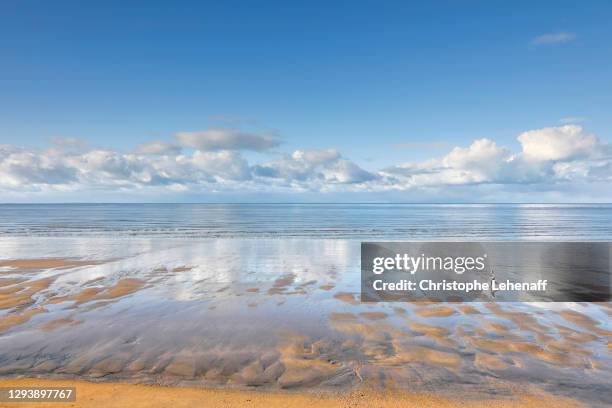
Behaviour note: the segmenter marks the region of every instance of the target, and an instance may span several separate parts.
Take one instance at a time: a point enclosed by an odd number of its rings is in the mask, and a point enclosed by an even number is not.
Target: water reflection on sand
[[[423,304],[398,303],[364,304],[359,303],[359,241],[343,240],[283,239],[218,239],[214,240],[73,238],[12,238],[0,238],[0,373],[4,375],[35,375],[178,384],[253,386],[290,389],[337,388],[366,383],[378,386],[397,386],[413,390],[477,395],[510,393],[518,387],[543,389],[602,404],[610,402],[612,370],[610,304],[527,304],[523,303]]]

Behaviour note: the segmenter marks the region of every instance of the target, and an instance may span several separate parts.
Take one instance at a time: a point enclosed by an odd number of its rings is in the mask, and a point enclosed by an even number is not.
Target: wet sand
[[[386,408],[424,408],[428,407],[451,408],[487,408],[536,407],[576,408],[585,406],[568,398],[561,398],[548,395],[524,395],[514,396],[503,399],[490,399],[478,401],[446,399],[429,394],[410,393],[394,390],[385,391],[368,389],[358,389],[348,393],[289,393],[210,389],[168,387],[110,383],[96,383],[80,381],[25,379],[0,380],[0,387],[76,387],[77,401],[68,403],[35,403],[38,408],[50,408],[68,406],[76,408],[122,408],[126,407],[139,408],[154,408],[171,406],[175,408],[200,406],[213,407],[223,407],[300,408],[304,407],[347,408],[373,407]],[[0,402],[0,407],[14,407],[22,404]]]
[[[609,304],[441,303],[360,303],[359,291],[358,246],[342,241],[214,240],[199,242],[146,242],[131,253],[128,240],[122,257],[115,255],[116,243],[101,241],[96,247],[100,252],[96,258],[71,258],[70,247],[52,248],[54,254],[65,250],[66,258],[25,257],[2,261],[0,293],[0,375],[6,379],[33,376],[70,381],[95,380],[106,384],[78,383],[84,387],[118,387],[126,392],[159,393],[160,400],[173,399],[181,389],[193,396],[237,405],[243,397],[257,402],[268,396],[280,405],[313,403],[311,398],[323,398],[327,407],[372,402],[404,407],[418,400],[421,406],[456,406],[458,397],[476,406],[531,406],[568,404],[567,396],[600,407],[610,403],[612,362]],[[161,384],[168,387],[123,385],[119,383]],[[392,388],[394,401],[376,393],[389,394]],[[367,386],[367,397],[358,398]]]
[[[95,264],[95,261],[91,261],[66,258],[42,258],[38,259],[17,259],[0,261],[0,268],[9,268],[9,272],[19,271],[20,272],[34,271],[42,269],[61,269]]]

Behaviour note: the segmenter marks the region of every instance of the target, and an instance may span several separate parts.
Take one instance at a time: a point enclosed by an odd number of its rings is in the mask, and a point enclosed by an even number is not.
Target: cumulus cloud
[[[560,32],[558,33],[550,33],[541,35],[536,37],[532,40],[532,44],[537,46],[541,45],[558,44],[570,42],[576,38],[576,34],[569,32]]]
[[[324,184],[348,184],[365,182],[377,178],[374,174],[367,172],[351,161],[344,159],[336,149],[323,149],[321,150],[298,150],[279,160],[255,166],[254,171],[255,175],[265,178],[274,179],[291,184],[299,184],[304,187],[308,187],[308,182],[312,182],[317,186]]]
[[[175,135],[178,143],[184,146],[202,150],[212,151],[223,150],[238,150],[263,151],[279,146],[281,142],[276,136],[267,134],[259,134],[244,132],[236,129],[222,128],[213,128],[208,130],[193,132],[180,132]]]
[[[455,147],[450,153],[439,159],[432,159],[417,163],[406,163],[383,170],[385,174],[394,179],[397,184],[406,187],[441,185],[456,185],[490,183],[508,184],[531,181],[542,178],[541,170],[525,163],[520,156],[515,155],[507,148],[498,146],[495,142],[489,139],[484,138],[476,140],[467,148]]]
[[[517,139],[522,147],[522,151],[514,154],[510,149],[498,146],[495,142],[489,139],[476,140],[466,148],[456,147],[449,153],[441,158],[415,163],[406,163],[383,170],[386,180],[394,185],[409,188],[424,186],[485,184],[498,184],[502,185],[543,183],[553,186],[558,183],[576,180],[591,182],[599,182],[609,179],[612,159],[604,153],[610,149],[595,136],[585,131],[582,127],[574,125],[537,129],[521,133]]]
[[[202,170],[208,174],[223,180],[247,180],[251,178],[251,172],[247,161],[237,152],[227,151],[212,152],[196,151],[192,156],[191,161],[195,167]]]
[[[17,192],[25,194],[33,193],[66,192],[86,194],[90,192],[134,193],[148,191],[171,194],[178,191],[199,194],[243,192],[262,193],[305,193],[336,192],[354,194],[399,194],[406,191],[417,191],[440,196],[466,197],[478,202],[483,192],[507,199],[520,190],[526,194],[531,191],[545,191],[549,196],[562,197],[564,191],[575,190],[581,186],[596,184],[608,189],[612,180],[612,151],[610,146],[578,125],[566,125],[525,131],[517,136],[520,150],[514,151],[488,138],[477,139],[466,146],[453,147],[447,154],[417,162],[405,162],[378,170],[362,168],[335,149],[300,150],[251,164],[240,152],[235,141],[224,146],[233,148],[221,149],[221,145],[203,144],[206,148],[183,151],[171,143],[156,141],[138,147],[132,152],[93,148],[73,149],[27,149],[9,145],[0,145],[0,197]]]
[[[600,144],[596,136],[585,132],[581,126],[573,125],[564,125],[566,126],[544,128],[525,132],[518,136],[518,140],[522,146],[523,153],[526,159],[535,161],[564,160],[586,156],[593,153]]]
[[[316,150],[297,150],[292,154],[291,159],[296,162],[306,163],[314,165],[324,164],[338,160],[341,156],[339,152],[335,149],[320,149]]]
[[[62,158],[51,152],[44,154],[17,148],[12,146],[0,145],[0,188],[15,189],[30,189],[31,185],[41,184],[46,185],[58,185],[67,184],[75,181],[77,177],[75,169],[63,162]]]

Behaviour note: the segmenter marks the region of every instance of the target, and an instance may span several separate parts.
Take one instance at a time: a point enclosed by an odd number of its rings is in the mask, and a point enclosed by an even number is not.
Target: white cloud
[[[488,174],[497,171],[501,163],[506,162],[511,159],[509,149],[497,146],[495,142],[489,139],[477,139],[467,148],[455,147],[442,161],[443,165],[448,168],[452,168],[468,170],[483,174]]]
[[[321,149],[317,150],[298,150],[294,151],[291,157],[294,161],[307,163],[315,165],[319,164],[323,164],[331,162],[338,160],[341,156],[339,152],[335,149]]]
[[[536,37],[532,40],[532,44],[537,46],[539,45],[558,44],[570,42],[576,38],[576,34],[569,32],[560,32],[558,33],[550,33],[541,35]]]
[[[46,154],[40,154],[36,152],[5,145],[0,145],[0,188],[17,189],[30,189],[35,185],[58,185],[67,184],[76,181],[76,170],[62,162],[62,158],[57,156],[56,152],[50,151]]]
[[[180,132],[175,135],[178,143],[184,146],[202,150],[212,151],[223,150],[240,150],[263,151],[279,146],[281,142],[276,136],[267,134],[258,134],[245,132],[235,129],[217,128],[194,132]]]
[[[585,132],[582,127],[575,125],[564,125],[566,126],[544,128],[525,132],[519,135],[518,140],[522,146],[523,153],[526,159],[535,161],[564,160],[576,158],[594,153],[596,148],[600,144],[596,136]]]
[[[384,173],[395,179],[395,182],[406,187],[430,186],[435,185],[457,185],[491,183],[507,184],[533,181],[542,177],[541,169],[529,165],[523,161],[521,157],[514,154],[507,148],[498,146],[495,142],[489,139],[477,139],[467,148],[456,147],[445,156],[439,159],[432,159],[418,163],[407,163],[385,169]]]
[[[580,181],[582,183],[608,181],[612,175],[612,158],[607,153],[610,149],[608,145],[601,143],[597,137],[585,131],[582,127],[574,125],[537,129],[521,133],[517,138],[522,147],[522,151],[514,154],[507,148],[498,146],[495,142],[489,139],[480,139],[475,141],[467,148],[456,147],[444,157],[416,163],[406,163],[388,168],[381,171],[386,182],[395,188],[416,188],[428,186],[490,184],[506,185],[529,184],[548,185],[551,189],[564,187],[563,183]]]
[[[284,184],[298,185],[304,188],[312,189],[312,187],[323,188],[328,184],[347,184],[363,182],[374,179],[375,175],[362,169],[354,163],[343,158],[336,149],[323,149],[321,150],[298,150],[280,160],[263,164],[254,167],[254,174],[263,178],[273,179]]]
[[[456,146],[445,155],[418,162],[407,162],[377,170],[367,170],[345,157],[337,149],[297,150],[274,160],[251,163],[238,151],[230,149],[193,150],[183,153],[164,141],[156,141],[141,146],[131,153],[97,148],[36,150],[0,144],[0,198],[16,194],[37,194],[39,198],[51,193],[79,195],[89,197],[101,192],[112,194],[137,194],[149,191],[170,195],[182,192],[197,194],[230,193],[336,193],[359,194],[400,194],[405,191],[420,192],[406,196],[392,196],[410,200],[414,197],[460,197],[467,200],[478,201],[498,197],[508,200],[514,194],[546,192],[547,197],[564,197],[563,193],[593,185],[612,196],[612,149],[595,136],[576,124],[525,131],[516,137],[522,148],[517,153],[486,138],[478,139],[464,147]],[[564,199],[573,201],[573,196]]]
[[[230,151],[207,152],[201,151],[195,151],[191,159],[194,167],[200,169],[214,177],[224,180],[247,180],[251,178],[251,173],[248,163],[239,153]]]

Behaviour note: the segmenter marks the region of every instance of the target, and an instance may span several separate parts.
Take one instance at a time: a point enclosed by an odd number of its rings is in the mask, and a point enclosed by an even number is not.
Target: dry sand
[[[471,400],[453,400],[437,396],[394,391],[357,390],[349,393],[324,394],[267,392],[220,389],[207,389],[111,383],[92,383],[83,381],[27,379],[0,379],[0,387],[76,387],[77,402],[61,403],[56,402],[28,404],[41,408],[80,407],[95,408],[152,408],[170,407],[175,408],[190,407],[225,407],[280,408],[303,407],[348,408],[373,407],[384,408],[435,407],[448,408],[452,407],[473,408],[545,407],[580,407],[584,406],[573,400],[546,395],[530,396],[518,396],[511,399]],[[26,406],[22,403],[0,403],[0,407],[11,407]]]

